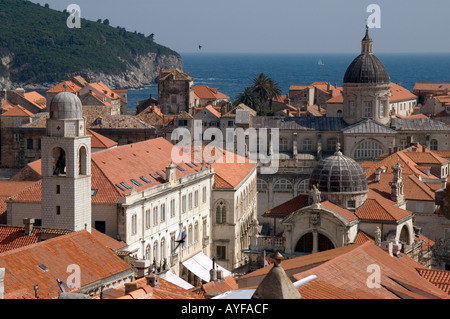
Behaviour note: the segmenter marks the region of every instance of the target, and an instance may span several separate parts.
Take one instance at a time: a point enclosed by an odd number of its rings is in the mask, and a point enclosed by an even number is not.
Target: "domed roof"
[[[55,95],[51,101],[50,106],[50,118],[59,120],[66,119],[80,119],[83,117],[81,100],[75,94],[68,92],[62,92]]]
[[[354,59],[347,69],[344,78],[344,83],[359,83],[390,84],[390,77],[384,65],[373,53],[373,41],[370,37],[368,27],[366,27],[366,34],[362,41],[362,51],[360,55]]]
[[[319,162],[314,168],[310,178],[310,190],[314,186],[318,186],[319,191],[323,193],[361,193],[368,192],[368,185],[366,176],[361,166],[354,160],[343,155],[339,150],[333,155]]]

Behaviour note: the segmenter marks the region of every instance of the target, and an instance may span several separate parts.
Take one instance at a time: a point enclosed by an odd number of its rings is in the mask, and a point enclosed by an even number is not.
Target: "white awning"
[[[166,280],[180,287],[188,290],[194,288],[194,286],[190,284],[172,272],[170,271],[168,271],[165,273],[165,277],[162,277]]]
[[[210,271],[213,265],[213,261],[208,257],[204,253],[200,252],[182,263],[185,267],[201,279],[206,282],[210,282]],[[220,266],[216,263],[215,265],[217,270],[222,270],[224,277],[231,275],[231,272],[227,270]]]

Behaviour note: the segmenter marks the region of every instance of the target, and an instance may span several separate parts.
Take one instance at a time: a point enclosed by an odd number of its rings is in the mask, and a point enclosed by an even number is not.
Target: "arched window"
[[[342,110],[338,110],[337,112],[337,116],[338,118],[342,118],[343,114],[343,111]]]
[[[65,152],[62,148],[58,147],[57,147],[52,150],[53,171],[53,175],[65,175],[66,173],[66,156]]]
[[[260,179],[257,179],[257,190],[260,191],[266,191],[268,189],[268,185],[267,184],[264,180]]]
[[[304,179],[306,180],[302,180],[298,185],[298,191],[300,194],[304,194],[308,193],[310,189],[309,188],[309,184],[310,180],[308,179]]]
[[[275,191],[289,191],[293,189],[292,184],[289,180],[285,179],[280,179],[275,183],[274,188]]]
[[[158,254],[158,243],[156,240],[153,245],[153,261],[158,262],[159,257]]]
[[[438,141],[436,139],[432,139],[430,142],[430,150],[438,150]]]
[[[295,252],[312,253],[313,249],[314,242],[314,237],[312,233],[310,232],[301,237],[297,243],[295,250]],[[318,252],[324,251],[335,248],[333,244],[330,239],[326,236],[318,232],[317,237],[317,244]]]
[[[165,239],[166,238],[162,238],[161,241],[160,248],[161,260],[164,260],[166,257]]]
[[[87,152],[85,147],[83,145],[79,150],[79,175],[87,175]]]
[[[145,258],[146,260],[150,260],[150,253],[151,249],[150,245],[147,245],[146,248],[145,254]]]
[[[225,224],[226,222],[226,206],[224,202],[222,201],[221,201],[217,204],[216,209],[216,223],[219,224]]]
[[[406,225],[404,225],[400,233],[400,237],[399,239],[403,244],[408,245],[409,245],[409,234],[408,229]]]
[[[383,149],[377,142],[373,141],[365,141],[361,143],[360,143],[356,149],[354,153],[354,158],[357,159],[372,159],[376,158],[382,154],[384,153]]]

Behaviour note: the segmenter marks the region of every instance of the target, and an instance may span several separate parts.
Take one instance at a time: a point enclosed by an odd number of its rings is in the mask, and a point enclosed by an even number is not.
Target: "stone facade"
[[[194,94],[194,82],[187,72],[185,73],[178,69],[173,69],[169,70],[161,70],[160,76],[158,82],[158,103],[162,111],[165,115],[174,114],[178,114],[184,111],[192,114],[192,109],[195,105]]]

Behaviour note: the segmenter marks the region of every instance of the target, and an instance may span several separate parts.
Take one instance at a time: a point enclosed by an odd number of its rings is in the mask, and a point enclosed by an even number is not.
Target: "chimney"
[[[225,280],[224,277],[223,270],[217,270],[217,281],[219,282],[223,282]]]
[[[24,220],[23,218],[24,228],[24,235],[27,236],[32,236],[33,232],[33,228],[35,221],[35,219],[33,218],[25,218]]]
[[[128,294],[140,288],[140,286],[136,282],[134,283],[125,283],[125,294]]]
[[[150,269],[150,261],[148,260],[138,260],[135,262],[136,274],[136,278],[143,278],[148,272],[149,267]]]
[[[176,184],[177,178],[176,170],[176,166],[173,162],[167,167],[166,168],[166,181],[171,185],[172,185]]]
[[[375,172],[375,182],[379,183],[380,182],[381,170],[382,169],[377,169]]]
[[[414,226],[414,232],[416,237],[419,237],[422,233],[422,228],[417,226]]]
[[[156,274],[152,274],[147,276],[146,277],[147,281],[147,285],[151,286],[153,288],[159,289],[159,278]]]
[[[217,271],[215,265],[215,258],[213,258],[212,261],[212,269],[210,271],[210,282],[217,282],[218,277],[217,276]]]
[[[4,280],[5,272],[5,268],[0,268],[0,300],[4,299]]]

